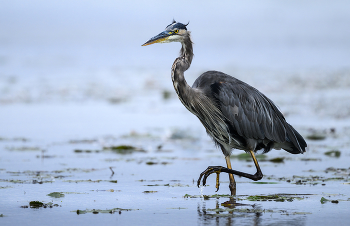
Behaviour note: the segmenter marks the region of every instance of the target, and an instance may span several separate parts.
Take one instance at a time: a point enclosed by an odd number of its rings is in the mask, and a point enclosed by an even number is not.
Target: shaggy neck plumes
[[[182,56],[183,60],[185,60],[188,67],[186,68],[182,68],[183,71],[185,71],[190,67],[193,57],[193,50],[191,38],[189,32],[188,35],[186,35],[182,43],[182,47],[180,51],[180,59]]]
[[[179,98],[184,105],[188,108],[189,101],[187,100],[186,99],[188,93],[192,91],[192,89],[187,83],[184,77],[184,71],[185,71],[190,67],[193,57],[193,53],[192,42],[189,33],[184,36],[184,38],[182,42],[181,41],[182,47],[180,51],[180,56],[177,58],[175,60],[172,67],[172,79],[175,90],[178,95]]]

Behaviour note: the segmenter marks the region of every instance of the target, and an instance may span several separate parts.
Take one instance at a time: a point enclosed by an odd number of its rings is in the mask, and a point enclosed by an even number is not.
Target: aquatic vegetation
[[[70,212],[75,212],[79,215],[80,214],[92,213],[95,214],[102,213],[106,213],[113,214],[117,212],[120,214],[125,211],[131,211],[140,210],[138,209],[127,209],[117,208],[114,208],[110,209],[103,210],[99,209],[94,209],[78,210],[80,209],[73,211]]]
[[[311,134],[307,136],[306,135],[306,139],[311,140],[322,140],[326,139],[326,135],[325,134],[317,133],[313,133],[315,134]]]
[[[87,150],[75,149],[74,152],[77,153],[98,153],[101,151],[99,150]]]
[[[31,208],[38,208],[43,206],[45,204],[39,201],[31,201],[29,204]]]
[[[162,95],[163,99],[166,100],[170,98],[172,93],[173,92],[171,92],[167,90],[163,90]]]
[[[146,180],[142,179],[140,180],[135,180],[138,182],[147,182],[145,181],[151,182],[164,181],[162,180]]]
[[[231,155],[230,158],[239,159],[237,160],[246,161],[252,161],[252,159],[250,155],[251,154],[245,153],[240,153],[242,154],[235,155]],[[264,160],[268,157],[266,155],[260,154],[261,155],[257,155],[255,156],[257,160]]]
[[[319,158],[300,158],[301,161],[320,161],[323,159]]]
[[[329,201],[331,201],[323,197],[322,197],[320,201],[322,205],[323,204],[327,202]]]
[[[172,163],[166,162],[161,162],[147,161],[146,164],[149,165],[155,165],[160,164],[165,165],[170,164]]]
[[[179,183],[173,183],[175,184],[170,184],[170,187],[189,187],[189,185],[187,185]]]
[[[65,172],[71,173],[75,172],[73,173],[81,172],[88,173],[100,170],[104,170],[104,169],[88,168],[66,168],[66,169],[59,171],[56,172],[62,172],[60,173]]]
[[[335,203],[335,204],[339,203],[339,200],[330,200],[323,197],[322,196],[320,201],[322,205],[323,204],[324,204],[328,202]]]
[[[34,179],[32,180],[22,180],[16,179],[18,180],[10,179],[0,179],[0,182],[8,182],[16,184],[38,184],[49,183],[53,183],[53,181],[51,180],[41,180],[39,181]]]
[[[1,189],[13,188],[11,186],[0,186],[0,190]]]
[[[276,211],[269,209],[247,208],[216,208],[214,209],[207,209],[207,211],[213,212],[217,213],[214,215],[218,215],[220,213],[227,212],[231,214],[234,213],[267,213],[265,212],[272,213]],[[229,216],[228,214],[227,216]]]
[[[237,196],[225,195],[220,195],[216,194],[212,195],[202,195],[204,196],[196,195],[192,195],[186,194],[182,197],[185,198],[204,198],[204,200],[207,200],[213,198],[219,199],[220,198],[233,198],[234,200],[241,201],[247,200],[248,201],[267,201],[284,202],[286,201],[291,202],[295,200],[303,200],[305,197],[305,195],[301,195],[283,194],[262,195],[251,196],[241,195]]]
[[[61,192],[53,192],[46,195],[54,198],[61,198],[66,196]]]
[[[310,212],[290,212],[292,213],[284,212],[286,213],[281,213],[281,215],[300,215],[313,214]]]
[[[329,167],[323,172],[327,173],[331,172],[335,174],[342,174],[344,173],[346,175],[350,175],[350,167],[348,168],[341,168]]]
[[[46,208],[61,207],[61,206],[57,204],[53,204],[52,202],[45,203],[38,201],[30,201],[29,204],[29,206],[25,205],[26,206],[19,206],[22,208],[30,208],[28,207],[36,209],[43,207],[41,208]]]
[[[275,163],[283,163],[285,158],[281,157],[277,157],[275,158],[269,159],[268,161]]]
[[[273,195],[264,195],[248,196],[246,199],[249,201],[271,201],[280,202],[284,202],[286,201],[291,202],[294,200],[301,200],[305,198],[303,198],[298,196],[294,196],[283,194],[284,195],[275,194]]]
[[[149,185],[143,185],[146,186],[170,186],[170,184],[151,184]]]
[[[115,153],[120,154],[130,154],[136,152],[141,152],[145,153],[146,151],[142,149],[133,146],[127,145],[118,145],[120,146],[115,146],[103,147],[103,150],[109,150]]]
[[[233,196],[226,194],[222,194],[206,195],[202,195],[204,196],[198,195],[192,195],[186,194],[182,197],[185,198],[205,198],[203,199],[207,200],[211,198],[217,198],[215,199],[222,198],[230,198]]]
[[[265,179],[269,180],[284,181],[288,183],[299,185],[308,185],[306,184],[316,185],[320,184],[325,185],[325,182],[330,181],[342,181],[346,182],[349,181],[349,175],[350,169],[337,169],[330,167],[332,168],[327,168],[325,171],[326,173],[331,172],[333,172],[333,175],[329,175],[327,178],[327,174],[322,174],[322,176],[313,175],[307,176],[301,176],[295,175],[292,177],[283,177],[279,178],[272,176],[266,176]],[[255,182],[250,182],[253,183],[257,183]],[[272,182],[270,183],[274,183],[276,182]],[[315,171],[310,171],[313,172]]]
[[[332,151],[328,151],[324,153],[326,155],[330,157],[336,157],[337,158],[341,156],[341,152],[338,150],[330,150]]]

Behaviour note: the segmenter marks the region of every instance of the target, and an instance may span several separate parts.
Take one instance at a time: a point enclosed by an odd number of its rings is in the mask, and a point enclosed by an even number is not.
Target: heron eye
[[[179,30],[176,30],[173,32],[178,33]]]

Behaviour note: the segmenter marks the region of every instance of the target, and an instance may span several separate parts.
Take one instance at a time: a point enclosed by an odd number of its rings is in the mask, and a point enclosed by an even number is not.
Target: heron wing
[[[214,92],[214,97],[217,101],[220,109],[225,117],[230,121],[232,126],[239,135],[249,139],[258,139],[262,140],[267,138],[272,141],[278,142],[282,142],[286,141],[286,130],[285,125],[286,123],[284,117],[271,100],[254,88],[238,80],[234,82],[223,81],[218,83],[212,83],[211,88]]]
[[[234,131],[240,136],[247,139],[268,139],[277,142],[282,142],[286,141],[286,125],[289,125],[282,114],[271,100],[253,87],[235,78],[221,72],[213,71],[209,71],[202,74],[193,84],[193,88],[201,89],[206,95],[216,101],[218,107],[229,122],[233,128]]]
[[[303,153],[307,144],[300,134],[290,125],[286,121],[283,115],[272,101],[263,94],[253,87],[235,78],[221,72],[213,71],[209,71],[202,74],[194,83],[192,87],[200,90],[208,97],[215,101],[217,106],[220,110],[230,126],[230,132],[234,135],[236,134],[245,139],[266,140],[278,143],[287,143],[294,144],[287,148],[283,147],[286,151],[294,154]]]

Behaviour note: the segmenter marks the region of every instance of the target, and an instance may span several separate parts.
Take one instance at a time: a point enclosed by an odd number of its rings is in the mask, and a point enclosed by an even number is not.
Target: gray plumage
[[[227,172],[225,173],[240,175],[255,180],[260,180],[263,175],[253,153],[262,148],[265,153],[273,149],[283,149],[293,154],[304,153],[307,145],[303,138],[291,125],[287,123],[283,115],[270,99],[253,87],[235,78],[221,72],[215,71],[208,71],[199,76],[191,88],[187,83],[184,76],[184,72],[190,67],[193,57],[193,50],[190,32],[187,30],[186,25],[173,21],[164,31],[146,42],[143,46],[155,43],[178,42],[182,44],[180,55],[173,63],[171,73],[174,88],[180,100],[187,109],[199,118],[209,135],[214,140],[215,144],[221,148],[227,162],[228,168],[218,167],[210,167],[202,173],[198,181],[198,185],[204,174],[203,185],[208,176],[212,173]],[[257,169],[257,173],[253,175],[240,172],[231,169],[231,164],[229,158],[232,149],[241,149],[251,154]],[[235,182],[232,175],[230,181],[231,194],[235,194]]]
[[[192,87],[202,91],[205,96],[215,103],[215,107],[219,109],[225,119],[229,134],[232,138],[233,142],[227,142],[227,140],[220,140],[214,139],[222,148],[225,155],[229,154],[230,150],[227,150],[226,143],[229,149],[235,148],[247,151],[252,150],[256,151],[264,148],[265,153],[274,148],[278,149],[282,148],[287,151],[293,154],[303,153],[305,151],[306,143],[299,133],[289,124],[286,121],[283,115],[269,98],[251,86],[239,80],[221,72],[213,71],[209,71],[202,74],[194,83]]]

